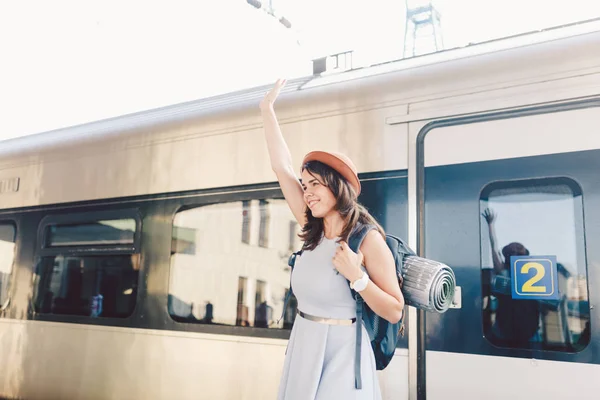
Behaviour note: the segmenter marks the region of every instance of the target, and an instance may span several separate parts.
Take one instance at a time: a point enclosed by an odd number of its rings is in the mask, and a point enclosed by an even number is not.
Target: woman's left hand
[[[351,282],[353,282],[361,278],[363,273],[360,268],[364,258],[362,252],[358,249],[358,254],[352,251],[346,242],[341,241],[339,246],[333,259],[333,264],[337,271],[342,274],[345,278]]]

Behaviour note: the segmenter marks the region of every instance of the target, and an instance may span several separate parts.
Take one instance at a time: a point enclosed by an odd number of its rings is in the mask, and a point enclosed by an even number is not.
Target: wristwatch
[[[362,277],[353,282],[350,283],[350,287],[357,292],[359,292],[363,291],[366,287],[368,283],[369,279],[369,277],[366,271],[363,271],[363,273]]]

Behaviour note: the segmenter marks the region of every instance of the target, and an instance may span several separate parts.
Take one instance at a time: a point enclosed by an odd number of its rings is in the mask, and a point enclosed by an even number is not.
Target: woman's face
[[[335,207],[337,202],[333,193],[323,182],[325,181],[317,174],[312,174],[306,169],[301,173],[302,180],[302,184],[304,191],[304,200],[306,204],[310,209],[314,218],[323,218],[331,212],[335,211]]]

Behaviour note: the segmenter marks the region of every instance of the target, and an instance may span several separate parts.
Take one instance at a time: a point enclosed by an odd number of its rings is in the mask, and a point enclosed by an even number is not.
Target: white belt
[[[349,326],[353,324],[356,320],[356,318],[348,319],[342,319],[326,318],[313,316],[302,312],[302,311],[298,310],[297,313],[301,317],[311,321],[325,324],[334,325],[342,325]]]

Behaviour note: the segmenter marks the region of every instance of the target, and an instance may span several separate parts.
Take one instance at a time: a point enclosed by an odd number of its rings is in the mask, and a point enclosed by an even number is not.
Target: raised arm
[[[494,224],[496,217],[495,213],[491,209],[487,208],[482,214],[486,221],[488,225],[488,229],[492,254],[493,265],[495,273],[497,274],[501,273],[504,269],[504,264],[498,248],[497,240],[495,232]]]
[[[275,173],[285,198],[292,212],[301,227],[306,224],[304,195],[302,187],[293,169],[291,154],[281,132],[274,110],[274,103],[281,89],[285,85],[285,80],[279,79],[271,91],[265,96],[260,105],[266,141],[272,169]]]

